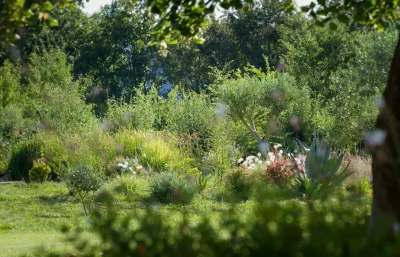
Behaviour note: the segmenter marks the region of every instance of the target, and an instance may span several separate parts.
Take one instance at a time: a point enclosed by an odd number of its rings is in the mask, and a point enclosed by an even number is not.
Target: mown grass
[[[68,191],[64,185],[60,183],[28,184],[20,182],[17,183],[0,185],[0,256],[17,256],[21,254],[33,254],[36,248],[42,247],[63,251],[69,247],[64,241],[61,228],[64,224],[69,225],[75,225],[84,222],[84,218],[79,203],[71,196],[69,196]]]

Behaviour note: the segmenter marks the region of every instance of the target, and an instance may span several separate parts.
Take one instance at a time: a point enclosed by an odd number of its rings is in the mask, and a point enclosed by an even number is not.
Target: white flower
[[[118,167],[122,167],[125,166],[121,163],[118,163],[117,165]]]
[[[147,157],[147,156],[144,152],[143,157]]]
[[[137,167],[136,165],[136,170],[144,169],[143,168],[143,166],[139,165]]]

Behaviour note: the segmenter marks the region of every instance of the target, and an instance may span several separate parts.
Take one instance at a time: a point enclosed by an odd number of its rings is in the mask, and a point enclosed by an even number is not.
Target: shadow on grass
[[[77,200],[76,199],[68,195],[62,194],[58,195],[43,195],[38,197],[39,200],[44,204],[51,205],[65,203],[73,203]]]
[[[67,215],[59,215],[43,214],[36,214],[35,216],[39,218],[43,218],[47,219],[51,218],[52,219],[60,219],[71,218],[71,216]]]

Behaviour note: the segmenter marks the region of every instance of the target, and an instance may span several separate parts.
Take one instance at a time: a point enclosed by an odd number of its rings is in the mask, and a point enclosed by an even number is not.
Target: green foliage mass
[[[11,155],[7,169],[11,174],[13,180],[17,181],[24,180],[29,181],[29,171],[33,166],[33,162],[38,159],[42,157],[43,147],[43,142],[35,139],[23,141],[13,146],[11,151]]]
[[[38,160],[34,161],[33,162],[33,166],[29,171],[29,180],[32,182],[37,182],[42,183],[46,181],[51,171],[51,168],[46,163],[44,158],[39,158]]]
[[[194,186],[189,184],[187,180],[181,177],[177,176],[177,174],[172,172],[164,172],[157,174],[152,178],[152,182],[150,186],[150,191],[152,196],[162,203],[189,203],[192,199],[199,189]]]
[[[238,168],[238,169],[231,170],[225,173],[224,178],[225,185],[231,194],[232,193],[235,198],[239,200],[246,200],[251,196],[253,189],[253,185],[249,178],[246,176],[243,169]]]
[[[311,208],[302,202],[290,200],[283,200],[282,195],[268,190],[261,190],[257,195],[254,205],[236,205],[220,211],[217,218],[215,214],[210,212],[201,214],[193,220],[190,214],[185,212],[171,223],[164,213],[157,208],[149,208],[141,212],[137,211],[128,215],[120,215],[120,210],[114,205],[115,199],[108,193],[104,199],[108,199],[106,212],[97,211],[92,222],[92,229],[102,239],[96,244],[82,244],[83,238],[73,234],[78,250],[88,256],[95,256],[100,252],[108,256],[119,256],[123,254],[155,256],[163,255],[168,256],[267,256],[335,256],[361,256],[367,253],[372,256],[393,256],[398,246],[398,235],[394,235],[391,241],[386,240],[382,233],[386,229],[391,229],[392,225],[389,220],[382,222],[380,226],[370,234],[366,234],[367,225],[365,219],[366,208],[354,209],[356,202],[348,199],[337,198],[322,202],[315,202],[315,208]],[[381,246],[386,246],[383,253]]]
[[[290,126],[290,119],[297,116],[301,121],[302,129],[306,131],[311,128],[306,126],[310,124],[310,118],[312,103],[308,88],[296,88],[294,78],[286,74],[277,74],[275,75],[264,75],[260,78],[253,76],[246,76],[242,78],[226,80],[215,86],[215,94],[222,105],[226,105],[227,113],[233,120],[242,123],[253,135],[258,143],[268,133],[278,133],[284,131],[286,127]]]

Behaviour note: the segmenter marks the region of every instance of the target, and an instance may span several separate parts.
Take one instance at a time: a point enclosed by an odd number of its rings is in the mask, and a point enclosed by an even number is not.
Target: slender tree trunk
[[[388,215],[393,216],[400,223],[400,144],[399,140],[400,136],[400,128],[399,124],[400,120],[400,38],[396,47],[388,77],[387,86],[383,94],[383,98],[385,103],[381,109],[375,126],[377,130],[383,130],[387,133],[384,142],[374,150],[372,167],[373,181],[373,202],[371,218],[371,226],[375,225],[379,219]]]

